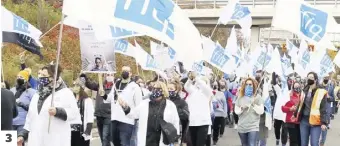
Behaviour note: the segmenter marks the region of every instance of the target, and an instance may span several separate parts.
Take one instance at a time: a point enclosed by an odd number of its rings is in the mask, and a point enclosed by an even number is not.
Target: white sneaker
[[[238,127],[236,123],[234,126],[234,129],[238,129],[236,128]]]

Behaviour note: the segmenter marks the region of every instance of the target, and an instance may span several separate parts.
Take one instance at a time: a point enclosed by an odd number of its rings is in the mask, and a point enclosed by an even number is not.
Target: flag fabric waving
[[[132,57],[134,58],[135,56],[135,52],[134,54],[135,48],[135,47],[126,40],[124,39],[119,39],[114,41],[114,45],[115,53],[117,53]]]
[[[95,29],[96,33],[100,33],[101,34],[96,34],[102,36],[105,38],[107,38],[106,40],[114,39],[118,39],[130,37],[135,36],[140,36],[143,34],[139,34],[135,32],[131,31],[118,27],[111,25],[105,25],[107,26],[98,27]],[[79,29],[81,25],[80,23],[85,22],[83,21],[84,20],[80,21],[75,18],[73,18],[69,16],[64,19],[64,24],[72,27],[77,28]],[[112,32],[110,33],[101,33],[102,32]],[[92,25],[91,23],[84,21],[87,23],[91,25]],[[106,39],[102,39],[104,40]]]
[[[218,23],[221,23],[225,25],[231,21],[236,21],[242,28],[242,30],[245,36],[250,36],[250,29],[252,25],[252,19],[251,14],[248,7],[242,6],[239,2],[239,0],[232,0],[222,11],[222,12],[218,21]]]
[[[40,47],[42,47],[42,45],[39,39],[42,33],[42,32],[29,23],[27,21],[11,12],[4,7],[2,6],[1,5],[2,35],[2,42],[13,43],[18,45],[22,47],[26,50],[34,54],[35,54],[39,55],[42,59],[42,55],[40,51]]]
[[[225,50],[219,45],[215,43],[210,39],[205,37],[203,37],[203,53],[204,51],[203,59],[209,63],[223,72],[228,74],[233,72],[236,67],[235,60],[232,56],[229,55],[224,53]]]
[[[307,41],[323,48],[331,49],[336,50],[334,45],[327,36],[326,34],[331,31],[332,28],[336,27],[337,24],[333,16],[329,13],[323,10],[315,8],[306,2],[302,0],[278,0],[275,8],[276,12],[273,18],[272,26],[292,32],[299,36],[301,38],[307,40]],[[289,11],[286,9],[289,8]]]
[[[131,1],[119,0],[102,0],[99,4],[97,0],[89,0],[85,1],[77,0],[64,0],[63,13],[78,19],[88,20],[92,23],[96,23],[95,28],[104,25],[113,25],[124,29],[128,29],[132,31],[152,37],[161,41],[174,49],[177,53],[178,60],[182,61],[185,66],[192,66],[194,62],[201,59],[202,53],[201,38],[198,30],[193,24],[185,12],[178,7],[172,0],[135,0]],[[97,39],[104,39],[100,37],[107,36],[108,35],[98,35],[106,32],[102,32],[97,35]],[[191,54],[190,57],[186,55]]]

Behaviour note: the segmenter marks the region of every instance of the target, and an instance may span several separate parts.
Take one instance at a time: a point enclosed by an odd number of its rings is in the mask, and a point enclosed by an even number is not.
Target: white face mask
[[[106,79],[107,82],[113,82],[114,81],[114,77],[112,76],[107,76]]]

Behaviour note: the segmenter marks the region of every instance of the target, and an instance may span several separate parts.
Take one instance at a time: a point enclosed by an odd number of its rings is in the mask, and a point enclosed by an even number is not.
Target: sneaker
[[[234,126],[234,129],[238,129],[236,128],[238,127],[236,123]]]
[[[213,141],[213,145],[216,146],[217,145],[217,141]]]
[[[276,140],[276,146],[279,146],[280,144],[280,140]]]

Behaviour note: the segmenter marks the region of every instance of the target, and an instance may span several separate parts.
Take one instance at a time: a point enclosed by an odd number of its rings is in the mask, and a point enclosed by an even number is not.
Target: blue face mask
[[[245,88],[245,94],[244,92],[245,96],[249,97],[253,96],[253,87],[251,85],[247,85]]]
[[[150,96],[150,100],[154,100],[158,98],[163,96],[163,92],[162,89],[154,89],[151,94]]]

